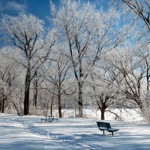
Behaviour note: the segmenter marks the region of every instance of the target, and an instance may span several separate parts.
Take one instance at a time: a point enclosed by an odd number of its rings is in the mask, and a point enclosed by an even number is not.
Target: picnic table
[[[41,122],[45,121],[46,122],[58,121],[58,118],[56,118],[53,116],[45,116],[45,118],[43,118],[42,117]]]

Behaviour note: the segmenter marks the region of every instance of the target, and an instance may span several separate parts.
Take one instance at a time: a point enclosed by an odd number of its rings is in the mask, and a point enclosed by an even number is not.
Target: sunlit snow
[[[113,138],[109,132],[105,132],[105,135],[102,135],[102,131],[98,130],[96,123],[97,119],[79,118],[62,118],[58,121],[48,122],[41,122],[42,116],[25,116],[19,117],[15,115],[4,114],[0,114],[0,150],[45,150],[66,149],[70,150],[75,149],[82,149],[90,150],[94,149],[97,150],[105,149],[110,150],[137,150],[150,149],[150,126],[145,124],[141,121],[135,122],[129,121],[105,120],[111,123],[112,127],[118,128],[120,130],[117,132],[115,132]]]

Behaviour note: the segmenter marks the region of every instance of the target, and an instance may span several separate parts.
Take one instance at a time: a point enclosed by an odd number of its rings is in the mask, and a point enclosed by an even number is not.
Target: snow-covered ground
[[[105,137],[102,133],[97,127],[96,123],[97,119],[79,118],[63,118],[58,121],[51,122],[47,123],[41,121],[42,116],[25,116],[19,117],[15,115],[5,114],[0,114],[0,150],[73,150],[78,149],[85,150],[83,149],[90,150],[94,149],[97,150],[146,150],[150,150],[150,126],[145,124],[141,121],[136,122],[128,121],[122,121],[106,120],[111,123],[112,127],[120,129],[117,131],[112,138],[111,133],[107,132],[106,133]]]

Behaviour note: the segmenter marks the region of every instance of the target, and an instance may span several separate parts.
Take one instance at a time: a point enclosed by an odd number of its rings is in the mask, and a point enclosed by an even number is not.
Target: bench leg
[[[103,129],[103,135],[105,135],[105,131]]]
[[[113,133],[112,131],[112,135],[113,137]]]

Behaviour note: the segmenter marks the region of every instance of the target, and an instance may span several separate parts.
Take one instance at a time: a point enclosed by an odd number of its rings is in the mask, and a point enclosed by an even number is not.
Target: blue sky
[[[50,14],[49,7],[49,0],[0,0],[0,16],[2,16],[2,14],[15,15],[19,15],[17,14],[21,12],[26,13],[31,13],[36,16],[37,16],[42,19],[46,21],[48,19],[46,19],[49,15]],[[58,3],[58,0],[54,0],[54,1]]]
[[[50,0],[0,0],[0,16],[1,18],[2,14],[14,15],[12,16],[16,15],[21,12],[26,13],[32,13],[34,15],[40,17],[38,18],[45,20],[43,21],[47,21],[47,17],[49,17],[50,11],[50,9],[49,4]],[[106,5],[104,1],[107,1],[105,0],[82,0],[80,1],[85,1],[85,2],[89,1],[92,2],[96,2],[98,6],[99,4],[100,1],[104,4],[105,7]],[[59,0],[53,0],[51,1],[55,3],[56,4],[60,3],[59,2]],[[110,0],[106,0],[108,1],[110,1]]]

